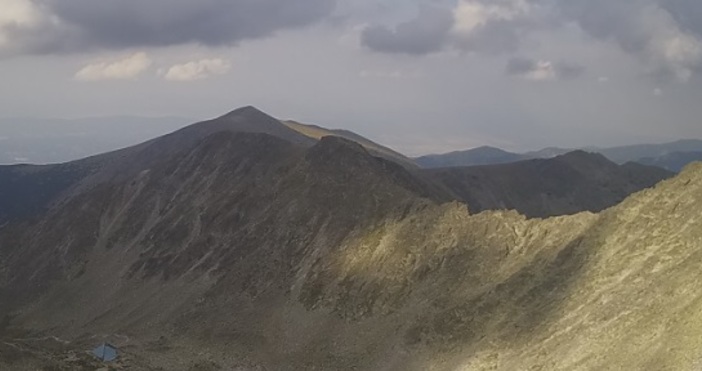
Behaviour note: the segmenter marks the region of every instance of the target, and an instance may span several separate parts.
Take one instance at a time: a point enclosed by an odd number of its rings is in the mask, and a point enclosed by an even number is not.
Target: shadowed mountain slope
[[[38,215],[49,207],[50,202],[71,186],[77,183],[95,169],[80,163],[75,164],[53,165],[18,165],[0,166],[0,226],[11,220],[28,218]]]
[[[270,135],[300,146],[312,146],[315,141],[288,128],[275,119],[253,107],[248,106],[233,111],[218,118],[194,124],[164,136],[127,148],[63,164],[38,166],[28,165],[16,165],[0,166],[0,222],[31,217],[44,210],[73,187],[82,190],[92,184],[99,184],[115,178],[124,179],[133,176],[139,171],[152,167],[180,151],[187,150],[206,137],[219,132],[250,133],[261,133]]]
[[[213,134],[222,132],[267,134],[297,145],[308,147],[313,145],[315,141],[295,131],[288,128],[276,119],[251,106],[246,106],[214,119],[193,124],[169,134],[138,145],[103,155],[110,158],[110,163],[104,166],[105,170],[100,174],[102,178],[116,176],[133,175],[133,171],[150,167],[179,152],[191,148],[203,139]]]
[[[329,227],[341,235],[352,226],[372,222],[374,214],[408,206],[402,200],[434,196],[429,189],[399,165],[370,156],[362,147],[352,142],[336,137],[324,138],[309,150],[278,138],[264,134],[220,132],[204,139],[193,148],[178,152],[151,167],[137,168],[139,162],[132,162],[132,173],[123,174],[108,181],[97,183],[88,178],[82,190],[69,196],[47,214],[46,219],[28,227],[11,225],[7,227],[14,242],[3,246],[4,252],[15,257],[6,261],[7,266],[25,269],[6,276],[11,287],[44,287],[50,279],[83,272],[81,258],[89,247],[95,245],[121,249],[137,242],[150,244],[129,270],[129,275],[181,275],[191,268],[188,264],[207,258],[198,264],[201,270],[213,269],[227,259],[227,250],[214,252],[210,241],[225,231],[201,231],[201,223],[210,228],[228,228],[233,224],[245,228],[238,237],[243,249],[252,248],[245,241],[265,236],[273,239],[276,216],[284,217],[283,209],[299,217],[284,221],[290,223],[322,207],[325,213],[335,212],[336,223]],[[306,238],[305,230],[290,227],[281,229],[280,243],[284,245],[292,232]],[[37,259],[57,247],[62,251],[61,263],[53,259]],[[201,246],[203,250],[187,250],[177,253],[179,247]],[[33,238],[14,232],[32,229]],[[314,215],[322,225],[326,217],[320,212]],[[254,233],[255,225],[260,222],[265,228]],[[147,161],[148,166],[154,165],[154,161]]]
[[[620,202],[631,193],[653,186],[661,180],[671,177],[674,173],[658,168],[631,163],[620,166],[608,160],[602,155],[577,151],[550,159],[536,159],[500,165],[435,169],[425,171],[429,177],[439,182],[454,193],[457,198],[467,203],[472,211],[477,212],[485,210],[513,209],[531,217],[542,217],[558,215],[572,214],[583,211],[599,211],[612,206]]]

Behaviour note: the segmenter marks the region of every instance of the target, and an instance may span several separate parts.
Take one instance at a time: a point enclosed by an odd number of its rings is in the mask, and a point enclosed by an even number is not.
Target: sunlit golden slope
[[[702,287],[698,279],[702,256],[702,164],[695,164],[674,179],[632,196],[623,203],[599,215],[587,214],[543,220],[525,220],[516,214],[489,212],[471,216],[460,207],[445,205],[438,211],[423,212],[397,223],[388,223],[378,230],[349,243],[316,277],[325,277],[327,290],[320,302],[351,318],[400,314],[401,343],[405,352],[420,360],[413,364],[417,369],[448,370],[695,370],[702,367]]]
[[[280,121],[289,128],[294,130],[308,137],[318,140],[326,136],[338,136],[355,142],[361,145],[374,155],[384,157],[402,164],[413,168],[417,166],[414,161],[403,155],[387,147],[383,146],[355,133],[345,130],[333,130],[314,125],[305,124],[290,120]]]

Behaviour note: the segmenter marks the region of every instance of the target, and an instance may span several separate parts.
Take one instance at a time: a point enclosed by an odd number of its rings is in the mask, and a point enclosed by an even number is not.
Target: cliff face
[[[268,134],[220,132],[165,152],[144,148],[122,155],[82,180],[34,222],[13,223],[0,228],[0,366],[10,369],[95,367],[80,352],[105,339],[122,348],[121,366],[136,369],[364,369],[392,370],[521,369],[694,369],[701,359],[702,289],[697,283],[702,247],[702,165],[691,166],[675,178],[638,193],[606,211],[532,220],[512,211],[470,212],[465,204],[449,201],[440,189],[395,163],[371,156],[361,146],[340,138],[325,138],[310,147]]]

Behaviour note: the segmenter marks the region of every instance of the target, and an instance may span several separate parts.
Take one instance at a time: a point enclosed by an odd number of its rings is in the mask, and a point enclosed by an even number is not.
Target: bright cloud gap
[[[152,60],[143,52],[137,52],[125,58],[113,61],[102,61],[89,64],[78,71],[75,75],[76,79],[84,81],[115,80],[133,79],[137,77],[152,65]]]

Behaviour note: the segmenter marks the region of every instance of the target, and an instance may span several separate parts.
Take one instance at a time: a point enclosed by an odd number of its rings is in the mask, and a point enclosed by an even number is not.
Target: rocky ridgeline
[[[16,345],[18,334],[67,339],[58,357],[74,353],[99,334],[124,334],[131,369],[259,369],[385,369],[389,370],[522,369],[562,370],[583,369],[692,369],[702,357],[701,332],[702,290],[696,282],[702,257],[701,207],[702,193],[702,164],[692,165],[678,176],[631,196],[618,205],[596,214],[588,212],[545,219],[528,218],[514,211],[471,212],[465,204],[447,199],[443,189],[401,166],[372,156],[360,146],[340,138],[326,138],[310,147],[251,129],[246,133],[215,133],[179,151],[181,140],[169,139],[167,158],[154,157],[161,152],[148,146],[120,154],[114,168],[104,168],[65,196],[36,221],[8,225],[0,231],[0,301],[3,341]],[[12,367],[31,358],[31,352],[11,359],[0,357],[0,366]]]

